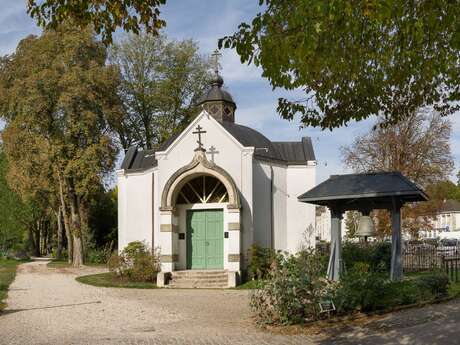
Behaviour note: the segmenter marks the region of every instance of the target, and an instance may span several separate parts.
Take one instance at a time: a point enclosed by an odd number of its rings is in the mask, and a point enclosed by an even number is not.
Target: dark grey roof
[[[440,212],[460,212],[460,202],[456,200],[453,200],[449,199],[451,200],[445,200],[441,206],[440,208]]]
[[[370,202],[365,200],[373,199],[377,202],[387,202],[388,198],[395,197],[402,202],[412,202],[429,200],[424,191],[399,172],[377,172],[375,173],[339,175],[333,175],[327,180],[321,183],[307,192],[298,197],[299,201],[327,206],[335,204],[351,208],[353,203],[362,202]]]
[[[157,161],[155,158],[155,150],[138,150],[136,146],[131,146],[128,150],[125,155],[124,159],[121,165],[121,169],[129,170],[133,172],[136,171],[141,171],[153,167],[157,166]]]
[[[305,165],[307,161],[312,161],[316,159],[310,137],[304,137],[300,142],[272,142],[259,132],[248,127],[230,122],[219,122],[242,146],[249,147],[255,147],[254,158],[261,160],[265,160],[279,162],[283,164],[296,165]],[[131,147],[127,152],[120,169],[133,170],[147,169],[157,165],[157,161],[154,158],[154,150],[139,151],[136,147]],[[178,133],[162,144],[158,151],[164,151],[176,140],[180,133]]]
[[[216,75],[211,82],[211,87],[205,92],[203,96],[201,96],[197,103],[198,105],[203,103],[207,101],[224,101],[229,102],[235,104],[233,99],[229,92],[228,92],[222,88],[223,83],[223,79],[220,75]]]

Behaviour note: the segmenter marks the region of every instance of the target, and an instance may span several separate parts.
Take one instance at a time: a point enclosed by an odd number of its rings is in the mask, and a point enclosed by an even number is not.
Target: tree
[[[198,97],[202,95],[208,85],[209,75],[209,64],[208,60],[199,55],[197,44],[191,40],[177,42],[169,41],[163,36],[156,37],[146,34],[131,35],[126,39],[113,47],[110,61],[121,69],[122,81],[119,93],[123,101],[124,110],[126,114],[124,121],[115,123],[122,147],[126,150],[131,144],[136,144],[146,149],[156,148],[172,135],[182,130],[192,119],[197,110],[195,106]]]
[[[393,124],[409,117],[421,107],[432,106],[443,115],[450,114],[459,109],[460,90],[458,86],[460,81],[460,38],[459,33],[460,7],[456,1],[442,0],[438,1],[366,0],[357,1],[337,0],[322,1],[318,0],[260,0],[261,10],[250,23],[242,23],[234,34],[223,38],[219,41],[219,47],[234,48],[242,61],[260,66],[273,88],[283,88],[287,90],[297,90],[302,94],[297,100],[279,99],[278,111],[283,118],[292,119],[296,114],[300,114],[303,125],[332,129],[346,124],[352,120],[361,120],[374,115],[381,115],[384,119],[381,124]]]
[[[356,138],[352,144],[341,148],[344,164],[356,172],[399,171],[420,185],[426,187],[434,183],[448,179],[454,168],[449,142],[451,133],[451,125],[449,120],[444,118],[438,113],[429,113],[425,111],[419,111],[398,124],[384,128],[379,125],[385,120],[377,121],[375,129],[364,135]]]
[[[159,29],[167,24],[159,18],[160,12],[159,8],[166,3],[166,0],[85,0],[72,1],[52,0],[35,1],[37,0],[27,0],[27,11],[32,18],[36,19],[38,24],[48,30],[55,29],[60,25],[66,22],[71,21],[77,24],[80,28],[93,27],[97,34],[101,34],[104,43],[108,44],[112,42],[112,35],[117,28],[122,28],[128,32],[139,33],[142,27],[149,33],[157,34]]]
[[[416,183],[425,188],[446,180],[453,170],[453,159],[451,155],[449,143],[451,132],[451,125],[449,120],[444,118],[437,112],[431,113],[420,111],[394,125],[385,127],[380,126],[383,120],[379,120],[373,130],[363,136],[357,137],[350,146],[342,147],[342,156],[346,166],[360,173],[391,171],[399,171]],[[403,228],[415,236],[421,228],[430,228],[431,217],[436,211],[439,206],[439,200],[434,199],[429,202],[406,206],[403,210],[404,218]],[[391,231],[390,218],[387,212],[375,211],[378,220],[376,228],[381,235],[389,235]]]
[[[116,158],[117,150],[109,124],[122,119],[121,105],[116,91],[119,84],[119,75],[117,69],[105,64],[107,55],[105,47],[95,40],[94,35],[90,29],[81,30],[67,25],[43,33],[41,37],[31,36],[21,41],[13,55],[5,58],[0,68],[0,115],[6,122],[3,138],[7,157],[16,158],[10,160],[11,166],[24,177],[19,183],[35,195],[49,190],[62,213],[66,230],[71,236],[69,247],[72,251],[73,264],[78,267],[83,261],[83,239],[88,226],[88,209],[92,196],[99,191],[104,178],[112,169]],[[33,183],[37,173],[43,173],[50,187]],[[27,183],[34,185],[27,188]]]

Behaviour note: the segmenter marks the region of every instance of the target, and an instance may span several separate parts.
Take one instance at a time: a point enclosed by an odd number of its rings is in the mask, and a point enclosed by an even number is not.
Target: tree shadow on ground
[[[51,306],[36,307],[32,308],[16,309],[8,309],[0,311],[0,316],[14,313],[18,312],[36,310],[50,309],[66,307],[71,307],[83,305],[94,304],[98,304],[103,303],[100,301],[94,301],[90,302],[84,302],[80,303],[66,304]]]
[[[335,334],[327,334],[325,338],[319,341],[318,344],[323,345],[354,345],[358,344],[367,345],[388,345],[392,344],[417,345],[453,345],[459,343],[460,329],[460,299],[447,304],[442,304],[392,313],[385,317],[362,325],[343,329],[343,332],[338,332]]]

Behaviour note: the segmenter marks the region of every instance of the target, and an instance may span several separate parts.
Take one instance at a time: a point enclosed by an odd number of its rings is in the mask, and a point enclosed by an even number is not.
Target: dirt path
[[[96,273],[101,269],[87,268],[79,270],[46,268],[47,262],[38,261],[21,265],[15,280],[10,287],[7,310],[0,316],[0,344],[22,345],[35,344],[153,344],[239,345],[252,344],[320,344],[366,344],[370,345],[387,344],[441,345],[460,344],[460,300],[419,309],[413,309],[383,317],[365,318],[365,322],[321,332],[325,336],[287,335],[275,334],[255,328],[250,319],[247,291],[227,290],[179,290],[159,289],[151,290],[100,288],[85,285],[74,281],[77,275]]]

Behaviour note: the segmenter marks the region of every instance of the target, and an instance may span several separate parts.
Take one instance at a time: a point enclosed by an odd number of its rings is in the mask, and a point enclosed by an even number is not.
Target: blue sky
[[[342,163],[340,156],[340,147],[351,143],[353,138],[368,131],[372,124],[372,120],[349,124],[348,126],[330,131],[323,131],[313,128],[299,129],[299,122],[282,120],[276,112],[277,100],[280,96],[295,98],[295,94],[272,90],[267,80],[261,78],[261,70],[252,66],[242,65],[234,52],[227,50],[223,52],[221,64],[225,85],[233,96],[237,104],[236,121],[260,131],[272,140],[279,141],[299,140],[301,136],[311,136],[318,161],[318,183],[330,175],[347,172]],[[239,23],[250,20],[258,11],[258,0],[168,0],[162,11],[162,17],[167,21],[166,34],[171,38],[179,40],[191,38],[198,42],[202,53],[209,54],[216,48],[218,39],[235,31]],[[0,0],[1,11],[0,16],[0,54],[4,55],[13,52],[19,40],[30,34],[41,32],[26,14],[25,1]],[[456,172],[460,167],[460,115],[456,114],[451,117],[453,125],[451,146],[456,164]]]

